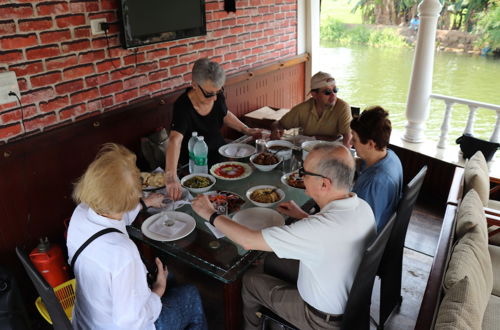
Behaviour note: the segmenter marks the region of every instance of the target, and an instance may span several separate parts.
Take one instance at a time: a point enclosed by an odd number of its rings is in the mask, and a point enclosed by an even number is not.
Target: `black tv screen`
[[[205,1],[201,0],[121,0],[122,36],[122,43],[124,48],[131,48],[149,44],[197,36],[206,34]]]

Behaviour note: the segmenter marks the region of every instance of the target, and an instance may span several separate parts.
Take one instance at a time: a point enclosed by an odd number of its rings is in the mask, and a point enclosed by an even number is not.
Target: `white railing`
[[[443,100],[446,106],[444,118],[441,127],[441,133],[438,148],[446,148],[446,140],[450,126],[451,112],[453,104],[463,104],[468,106],[469,110],[468,118],[464,134],[473,134],[473,127],[476,110],[479,108],[485,108],[496,112],[497,118],[493,132],[490,139],[491,142],[500,143],[500,106],[486,103],[478,102],[471,100],[453,97],[437,94],[431,94],[430,97],[434,99]]]

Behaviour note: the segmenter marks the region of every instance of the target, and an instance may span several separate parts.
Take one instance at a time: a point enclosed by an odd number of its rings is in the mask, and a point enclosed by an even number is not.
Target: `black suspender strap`
[[[98,232],[91,236],[88,240],[84,242],[76,252],[73,257],[71,263],[71,269],[75,270],[74,269],[74,266],[76,261],[78,257],[85,248],[93,241],[99,237],[108,233],[114,232],[123,233],[119,230],[115,228],[107,228]]]

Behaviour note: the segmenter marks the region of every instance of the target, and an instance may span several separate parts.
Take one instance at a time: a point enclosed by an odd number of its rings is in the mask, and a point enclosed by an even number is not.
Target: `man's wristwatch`
[[[212,213],[209,219],[209,223],[213,226],[215,226],[214,223],[215,219],[222,214],[216,211],[213,213]]]

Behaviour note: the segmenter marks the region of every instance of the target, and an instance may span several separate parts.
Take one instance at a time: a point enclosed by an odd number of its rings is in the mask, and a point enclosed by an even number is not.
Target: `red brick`
[[[77,40],[75,41],[62,43],[61,48],[63,52],[72,52],[86,50],[90,48],[90,41],[85,39],[80,39],[82,40]]]
[[[31,4],[9,4],[5,5],[1,5],[0,8],[0,19],[6,19],[25,18],[32,17],[33,15],[33,8]]]
[[[47,88],[42,88],[31,90],[27,92],[23,92],[22,95],[21,100],[23,104],[30,104],[35,103],[53,98],[55,96],[54,91],[52,87],[45,87]]]
[[[111,79],[109,80],[114,81],[119,80],[129,76],[130,75],[137,73],[137,71],[133,66],[129,66],[127,67],[122,67],[111,71],[110,76]]]
[[[231,44],[237,42],[237,37],[235,36],[230,36],[223,38],[223,43],[224,45]]]
[[[229,28],[221,28],[223,29],[214,30],[212,33],[215,38],[227,36],[229,33]]]
[[[23,52],[20,50],[16,50],[18,51],[0,51],[0,63],[7,63],[5,64],[17,62],[23,60]]]
[[[28,90],[28,86],[27,81],[25,78],[18,78],[17,80],[18,82],[19,89],[22,93],[23,92]]]
[[[155,82],[141,87],[140,90],[140,94],[152,93],[161,89],[161,83],[159,82]]]
[[[47,59],[45,61],[47,69],[47,70],[51,70],[65,68],[76,65],[77,63],[77,59],[76,55],[69,55],[67,56],[58,57]]]
[[[68,105],[69,104],[69,100],[68,96],[63,96],[48,100],[50,101],[41,102],[39,103],[39,107],[42,112],[51,112],[62,108]]]
[[[93,62],[104,59],[105,58],[105,54],[104,50],[97,50],[95,51],[90,51],[82,53],[79,54],[79,63],[81,64]]]
[[[104,74],[100,74],[91,76],[85,78],[85,82],[87,87],[94,87],[102,85],[108,82],[109,82],[109,74],[107,73],[102,73]]]
[[[206,42],[205,41],[201,41],[199,42],[191,43],[189,46],[189,50],[197,50],[205,48],[206,44]]]
[[[71,103],[74,104],[86,101],[92,99],[96,98],[99,96],[99,92],[97,88],[93,88],[86,90],[77,92],[70,95]]]
[[[55,72],[50,72],[42,74],[37,76],[32,76],[30,79],[32,88],[33,87],[40,87],[54,84],[59,82],[62,80],[62,76],[61,72],[57,71],[53,71]]]
[[[136,54],[128,55],[124,57],[123,58],[124,65],[137,64],[143,62],[145,59],[145,54],[141,52]]]
[[[168,71],[167,69],[163,69],[161,70],[160,70],[152,72],[149,73],[149,80],[151,81],[155,81],[165,79],[168,77]]]
[[[145,63],[137,65],[136,68],[137,72],[140,73],[152,71],[158,69],[158,62],[148,62],[150,63]]]
[[[18,77],[28,75],[36,74],[41,72],[44,70],[42,61],[35,61],[31,62],[24,62],[20,64],[15,65],[11,65],[8,70],[14,71],[16,72],[16,76]]]
[[[146,53],[146,59],[150,60],[160,58],[166,57],[170,54],[168,54],[168,50],[163,48],[164,49],[158,49],[150,51]]]
[[[83,79],[78,79],[76,80],[69,81],[67,82],[61,83],[55,86],[55,90],[57,94],[62,95],[66,94],[80,90],[82,90],[84,87]]]
[[[231,53],[228,53],[224,55],[224,61],[230,61],[235,59],[238,58],[237,53],[235,52]]]
[[[3,125],[8,124],[26,119],[32,117],[37,114],[37,110],[36,106],[32,105],[28,106],[24,106],[21,110],[19,107],[11,111],[6,112],[1,115],[0,116],[0,121]]]
[[[70,12],[89,12],[98,11],[99,9],[99,5],[97,0],[90,0],[92,1],[86,0],[82,1],[74,0],[70,2]]]
[[[113,22],[117,21],[117,17],[116,14],[117,10],[116,10],[119,6],[117,5],[113,10],[96,12],[97,13],[89,13],[88,17],[89,21],[92,20],[99,18],[106,18],[106,21],[109,22]]]
[[[159,61],[159,62],[161,68],[170,67],[175,65],[178,64],[178,60],[177,57],[171,56],[173,57],[166,58]]]
[[[14,124],[5,126],[0,126],[0,139],[5,139],[10,137],[15,136],[21,133],[22,132],[22,128],[20,124],[18,123]],[[1,12],[1,7],[0,10]]]
[[[42,16],[47,15],[54,15],[63,14],[67,13],[69,9],[68,2],[66,1],[49,1],[51,2],[46,2],[36,5],[36,10],[37,8],[38,15]]]
[[[120,103],[126,101],[128,101],[134,99],[138,97],[138,89],[136,88],[129,90],[119,93],[118,92],[115,96],[115,101],[116,103]]]
[[[85,16],[82,14],[68,14],[70,15],[65,15],[57,16],[55,19],[57,26],[57,27],[62,28],[85,25],[86,21],[85,20]]]
[[[64,108],[59,111],[59,116],[61,120],[64,120],[85,113],[86,109],[86,108],[85,104],[77,104],[79,105],[74,105]]]
[[[108,96],[100,99],[103,110],[105,108],[111,107],[114,103],[113,97],[112,96]]]
[[[234,18],[229,18],[231,19],[222,20],[221,24],[222,24],[223,27],[232,26],[234,26],[236,23],[236,19]]]
[[[30,119],[31,120],[25,121],[25,126],[27,131],[31,131],[36,129],[41,128],[48,126],[57,122],[57,118],[55,114],[56,113],[49,113],[47,114],[38,116]]]
[[[113,60],[106,60],[96,63],[97,72],[100,73],[109,71],[113,69],[114,67],[115,66],[120,66],[120,64],[119,60],[114,60],[118,62],[114,63],[113,63]],[[112,65],[114,64],[114,66]]]
[[[221,27],[222,26],[221,21],[212,21],[207,23],[207,31],[212,31],[217,29]]]
[[[230,28],[230,33],[235,35],[239,35],[241,33],[245,32],[245,30],[244,26],[240,25],[241,26],[235,26]]]
[[[5,35],[14,34],[16,31],[16,26],[14,21],[12,20],[6,20],[4,21],[0,21],[0,35]]]
[[[42,46],[31,48],[26,50],[26,55],[28,60],[45,58],[49,58],[54,57],[60,55],[60,51],[58,46],[56,45],[45,45],[47,46]]]
[[[219,10],[223,9],[219,1],[214,1],[216,2],[207,2],[205,5],[205,10],[208,11],[212,11]]]
[[[63,71],[64,79],[71,79],[86,76],[95,73],[94,68],[92,64],[86,64],[84,65],[80,65],[73,67],[68,68]]]
[[[21,35],[15,34],[17,35],[4,37],[0,39],[0,44],[2,49],[14,49],[25,48],[31,46],[37,45],[38,44],[38,40],[37,39],[36,34]]]
[[[70,40],[71,38],[71,33],[69,29],[64,30],[56,31],[51,31],[40,33],[40,37],[43,44],[55,43],[63,41]]]
[[[100,87],[100,94],[104,96],[113,94],[119,92],[123,90],[123,84],[121,81],[117,81],[112,83],[101,86]]]
[[[184,64],[182,65],[175,66],[170,68],[170,73],[173,75],[179,75],[188,72],[188,66]]]
[[[214,53],[213,49],[209,49],[199,52],[199,57],[201,58],[205,57],[210,58],[214,55]]]
[[[89,27],[79,27],[74,30],[74,34],[75,38],[87,38],[91,36],[91,31]]]
[[[92,41],[92,48],[95,49],[107,48],[107,45],[106,38],[104,37],[100,38],[93,38]]]
[[[102,10],[116,10],[119,6],[118,0],[101,0],[101,6]]]
[[[229,51],[229,47],[228,46],[224,46],[222,47],[218,47],[215,49],[215,53],[218,55],[222,56],[228,52]]]
[[[138,87],[147,83],[148,81],[146,77],[146,75],[139,75],[141,76],[130,77],[132,78],[125,79],[123,83],[123,86],[125,89],[129,89],[133,87]]]
[[[186,54],[179,56],[179,63],[191,63],[195,61],[200,57],[198,52],[194,52],[192,53]]]
[[[188,50],[186,46],[184,44],[183,46],[179,46],[171,47],[170,50],[170,55],[177,55],[185,53]]]
[[[49,17],[45,17],[43,18],[29,19],[23,20],[19,20],[18,24],[19,28],[19,30],[23,32],[36,31],[41,31],[50,29],[53,27],[53,23],[51,18]]]

